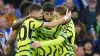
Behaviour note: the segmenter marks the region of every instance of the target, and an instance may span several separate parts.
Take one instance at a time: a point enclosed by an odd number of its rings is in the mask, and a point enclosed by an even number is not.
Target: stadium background
[[[0,18],[0,33],[4,34],[4,39],[6,40],[2,40],[0,37],[0,56],[3,56],[4,52],[3,51],[5,44],[6,41],[8,40],[10,32],[10,28],[14,20],[15,20],[22,17],[20,12],[19,7],[20,3],[24,1],[30,1],[37,4],[42,5],[46,2],[52,2],[56,8],[57,5],[61,5],[64,4],[68,9],[72,11],[72,18],[75,24],[76,30],[76,36],[75,43],[78,47],[76,51],[75,49],[76,56],[87,56],[99,53],[100,55],[100,0],[73,0],[73,2],[70,0],[0,0],[0,15],[4,14],[3,19],[4,17],[7,21],[7,23],[6,23],[3,21],[1,15]],[[14,56],[12,55],[15,54],[16,46],[16,44],[14,40],[11,43],[11,53],[8,55],[12,56],[10,55]]]

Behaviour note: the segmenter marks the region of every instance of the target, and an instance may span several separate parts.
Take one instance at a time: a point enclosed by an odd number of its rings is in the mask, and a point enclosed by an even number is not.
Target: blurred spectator
[[[92,48],[93,46],[91,41],[86,41],[88,42],[85,42],[84,46],[85,56],[93,56],[93,52]]]
[[[65,4],[64,5],[71,11],[75,10],[73,9],[78,9],[75,5],[74,7],[74,3],[73,0],[65,0]]]
[[[88,0],[82,0],[84,7],[85,8],[88,6],[87,1]]]
[[[0,56],[3,56],[4,55],[3,50],[1,43],[0,41]]]
[[[16,19],[22,18],[22,16],[19,8],[15,8],[14,14],[16,17]]]
[[[0,38],[3,38],[4,36],[4,34],[1,30],[0,32]]]
[[[75,51],[76,56],[84,56],[84,50],[83,46],[79,45],[81,46],[78,46],[78,48],[76,52]]]
[[[97,37],[100,38],[100,12],[98,12],[96,16],[96,21],[93,26],[95,32]]]
[[[83,0],[73,0],[75,5],[79,8],[80,12],[84,7],[84,5],[82,1]]]
[[[100,9],[100,0],[97,0],[97,7],[99,7]]]
[[[0,0],[0,14],[4,13],[3,12],[2,10],[3,10],[4,5],[2,0]]]
[[[76,39],[76,41],[75,39],[76,44],[82,44],[82,46],[85,42],[85,40],[86,42],[88,38],[87,33],[84,26],[83,27],[80,21],[77,21],[77,23],[75,23],[76,31],[76,36],[75,34]],[[83,28],[84,28],[84,29],[83,30]]]
[[[12,5],[8,4],[7,3],[4,7],[4,12],[6,15],[8,23],[8,26],[11,27],[13,23],[13,22],[16,18],[14,14],[14,7]]]
[[[93,55],[94,56],[100,56],[100,53],[95,52]]]
[[[100,52],[100,39],[99,37],[97,43],[95,47],[95,52],[96,50],[99,54]]]
[[[78,9],[77,11],[76,9],[72,11],[72,19],[76,27],[76,44],[83,44],[86,40],[88,36],[87,35],[86,26],[79,20],[79,16]]]
[[[55,6],[60,5],[64,3],[64,0],[58,0],[60,1],[56,0],[54,2],[54,7],[57,7]]]
[[[4,37],[2,38],[0,38],[0,43],[2,44],[2,48],[6,47],[5,46],[6,41],[8,38],[10,30],[6,29],[8,28],[8,24],[6,18],[4,16],[0,16],[0,31],[2,31],[4,35]]]
[[[91,30],[91,25],[93,25],[93,24],[96,20],[96,11],[98,11],[98,7],[96,10],[96,6],[97,2],[96,0],[89,0],[88,3],[89,5],[81,12],[80,19],[86,26],[88,33],[92,33],[91,32],[90,28]]]
[[[33,4],[36,4],[43,5],[41,4],[45,1],[43,0],[33,0]]]
[[[93,37],[93,41],[94,49],[100,48],[100,47],[96,47],[97,44],[100,38],[100,12],[97,12],[96,19],[96,21],[91,28],[92,35]],[[99,43],[98,46],[100,45]]]
[[[96,43],[95,43],[95,49],[96,49],[96,51],[98,51],[100,53],[100,12],[97,13],[97,15],[96,15],[96,21],[93,26],[93,24],[92,35],[94,36],[94,38],[96,38],[96,40],[95,41]],[[94,34],[93,34],[94,33]],[[95,36],[94,35],[95,35]]]

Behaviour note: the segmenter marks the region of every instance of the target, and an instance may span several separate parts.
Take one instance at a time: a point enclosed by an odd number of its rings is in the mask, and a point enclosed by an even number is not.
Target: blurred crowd
[[[32,1],[32,2],[37,4],[42,5],[46,2],[50,2],[54,3],[54,7],[55,6],[62,4],[66,6],[66,8],[68,8],[72,13],[72,19],[75,25],[76,31],[75,44],[76,44],[78,48],[75,49],[76,56],[100,56],[100,0],[29,0],[28,1]],[[24,1],[27,1],[27,0],[0,0],[0,56],[3,56],[4,52],[3,54],[3,49],[5,48],[6,42],[8,39],[11,31],[10,30],[11,27],[14,21],[14,20],[24,17],[22,16],[21,15],[19,8],[20,3]],[[16,52],[16,43],[14,38],[11,43],[11,48],[10,52],[11,51],[8,55],[9,56],[14,56],[14,55]],[[3,35],[3,39],[2,37]]]

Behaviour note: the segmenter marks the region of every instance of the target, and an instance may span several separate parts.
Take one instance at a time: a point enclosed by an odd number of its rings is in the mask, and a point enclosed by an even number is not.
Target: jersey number
[[[26,39],[27,35],[27,29],[25,25],[22,25],[19,30],[19,39],[22,41]],[[21,36],[22,32],[23,34],[24,32],[24,36]],[[23,32],[22,31],[23,28]]]

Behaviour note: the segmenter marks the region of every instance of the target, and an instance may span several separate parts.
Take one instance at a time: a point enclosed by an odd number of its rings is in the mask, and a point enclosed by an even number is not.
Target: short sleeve
[[[29,22],[31,30],[32,29],[36,29],[42,27],[42,26],[44,22],[42,21],[32,20],[34,21],[31,21]]]
[[[24,18],[20,18],[18,19],[13,21],[13,25],[14,24],[23,19]]]

